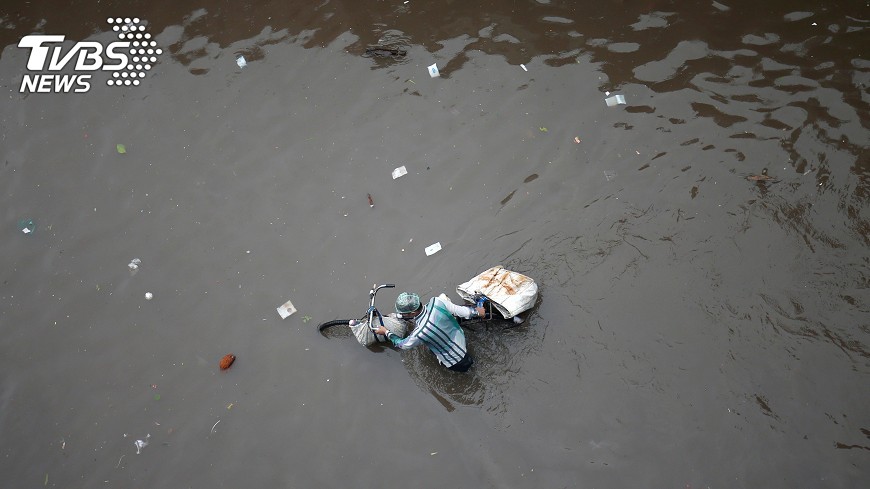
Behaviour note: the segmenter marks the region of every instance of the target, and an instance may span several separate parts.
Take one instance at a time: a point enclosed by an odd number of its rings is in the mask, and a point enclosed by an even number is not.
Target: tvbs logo
[[[112,75],[105,83],[110,86],[138,86],[162,52],[138,18],[108,18],[108,22],[121,40],[104,45],[94,41],[76,42],[66,53],[60,44],[66,39],[64,35],[29,35],[22,38],[17,47],[30,50],[26,68],[33,73],[26,73],[21,82],[20,93],[82,93],[90,91],[93,72],[108,72]],[[66,67],[68,72],[61,73]],[[74,73],[68,73],[70,67]]]

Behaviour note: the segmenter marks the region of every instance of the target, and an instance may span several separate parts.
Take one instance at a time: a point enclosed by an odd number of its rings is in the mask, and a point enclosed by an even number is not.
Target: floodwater
[[[9,487],[222,487],[853,488],[870,486],[870,209],[870,6],[864,1],[455,1],[182,2],[26,2],[0,7],[0,84],[0,475]],[[467,333],[476,364],[466,376],[445,371],[426,350],[365,349],[344,332],[317,333],[317,322],[363,315],[372,283],[397,283],[377,296],[386,310],[401,289],[456,297],[455,286],[499,263],[539,282],[540,301],[520,328],[478,328]],[[16,46],[28,34],[65,35],[62,54],[84,39],[105,45],[118,39],[107,18],[137,16],[162,51],[136,86],[109,86],[110,72],[60,71],[93,75],[86,93],[20,93],[27,69],[29,50]],[[375,46],[406,51],[402,57],[365,56]],[[275,310],[290,299],[299,311],[283,321]],[[238,356],[230,370],[217,369],[227,352]],[[606,97],[624,94],[626,105],[607,106]],[[423,249],[438,241],[444,249],[429,257]],[[33,219],[34,232],[22,233],[21,219]],[[404,164],[409,174],[393,180],[391,171]],[[431,78],[426,68],[435,62],[442,76]],[[748,180],[766,169],[770,181]]]

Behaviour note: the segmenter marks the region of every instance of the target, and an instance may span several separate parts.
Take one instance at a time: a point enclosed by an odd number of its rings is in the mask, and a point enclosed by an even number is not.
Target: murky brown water
[[[870,6],[865,2],[712,2],[626,1],[358,2],[328,0],[318,3],[89,2],[1,8],[0,134],[0,475],[20,487],[810,487],[855,488],[870,484],[870,324],[868,284],[870,140]],[[372,282],[393,282],[428,296],[446,291],[496,263],[529,274],[541,284],[541,303],[519,329],[469,331],[476,366],[468,376],[448,373],[425,351],[366,350],[346,335],[321,336],[313,326],[320,321],[363,314]],[[107,74],[95,74],[90,92],[78,94],[19,93],[29,51],[16,46],[28,34],[61,34],[72,40],[114,41],[107,17],[139,16],[164,52],[138,87],[107,87]],[[366,48],[378,45],[407,51],[398,58],[365,57]],[[289,298],[300,311],[283,321],[274,309]],[[217,361],[230,351],[239,358],[230,370],[220,373]],[[626,105],[607,106],[608,93],[625,95]],[[37,223],[30,236],[19,231],[20,219]],[[444,249],[428,258],[422,249],[437,241]],[[409,174],[393,181],[391,171],[404,164]],[[442,76],[430,79],[426,67],[435,62]],[[143,262],[135,275],[126,266],[137,256]],[[772,181],[748,181],[766,168]],[[397,290],[378,295],[387,309]],[[134,440],[149,441],[137,456]]]

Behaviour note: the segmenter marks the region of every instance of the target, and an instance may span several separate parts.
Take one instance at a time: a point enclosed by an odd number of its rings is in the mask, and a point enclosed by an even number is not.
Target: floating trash
[[[430,76],[431,77],[439,77],[440,73],[436,63],[429,66],[428,65],[428,69]]]
[[[624,95],[614,95],[614,96],[606,98],[605,101],[608,107],[609,106],[615,106],[621,104],[626,104],[626,101]]]
[[[23,219],[18,222],[19,230],[25,234],[31,234],[35,231],[36,227],[35,222],[31,219]]]
[[[231,367],[237,357],[233,354],[228,354],[221,358],[219,364],[220,370],[226,370]]]
[[[374,207],[374,204],[373,199],[370,193],[366,195],[367,196],[370,207]]]
[[[769,175],[767,168],[764,168],[760,175],[753,174],[746,177],[749,181],[765,181],[772,180],[775,178]]]
[[[407,171],[405,166],[401,166],[393,170],[392,174],[392,178],[395,179],[407,174]]]
[[[297,311],[297,310],[290,300],[289,300],[277,308],[277,312],[278,312],[282,319],[285,319]]]
[[[149,444],[148,440],[150,439],[150,434],[147,434],[145,440],[143,440],[139,439],[135,440],[134,445],[135,446],[137,451],[136,453],[137,455],[141,453],[141,450],[145,448]]]
[[[150,292],[146,292],[145,295],[145,299],[151,301],[153,297],[153,294]]]
[[[236,62],[240,69],[246,67],[247,63],[246,58],[242,55],[241,55],[236,58]]]
[[[134,271],[138,270],[140,263],[141,265],[141,261],[139,258],[135,258],[128,264],[128,268],[132,271]]]
[[[521,67],[524,71],[528,72],[528,70],[524,64],[520,64]]]
[[[116,149],[119,154],[125,154],[126,152],[126,148],[124,144],[119,144],[121,143],[117,144],[116,145]]]
[[[604,170],[604,175],[607,181],[611,181],[617,177],[617,173],[615,171],[611,170]]]
[[[398,58],[406,56],[407,50],[386,47],[382,46],[374,46],[366,48],[364,56],[367,57]]]
[[[425,248],[425,252],[427,256],[430,256],[436,253],[442,249],[440,242],[437,242]]]

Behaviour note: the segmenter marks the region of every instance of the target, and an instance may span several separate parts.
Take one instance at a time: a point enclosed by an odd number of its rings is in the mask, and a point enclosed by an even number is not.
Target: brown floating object
[[[370,207],[373,207],[374,205],[373,199],[371,195],[372,194],[367,194],[367,196]]]
[[[236,358],[234,354],[228,354],[221,358],[219,365],[221,370],[225,370],[229,368],[234,362]]]
[[[399,58],[403,57],[407,54],[407,50],[386,47],[382,46],[375,46],[366,48],[364,56],[367,57],[395,58]]]
[[[746,178],[751,181],[763,181],[772,180],[773,178],[772,176],[768,175],[768,171],[765,167],[765,169],[763,169],[761,175],[750,175]]]

